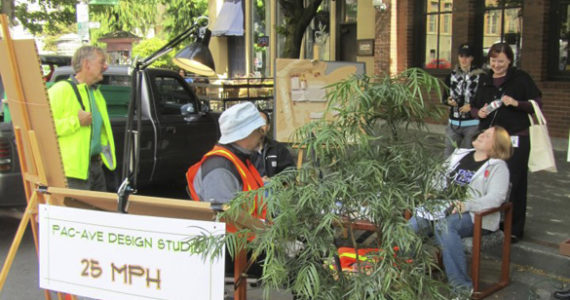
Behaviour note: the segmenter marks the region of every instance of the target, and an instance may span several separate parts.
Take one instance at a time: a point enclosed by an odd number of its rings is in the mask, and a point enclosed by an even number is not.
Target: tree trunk
[[[284,17],[285,37],[284,49],[282,57],[289,58],[299,58],[303,36],[307,28],[311,21],[315,16],[318,8],[322,2],[322,0],[313,0],[305,7],[302,0],[279,0]]]

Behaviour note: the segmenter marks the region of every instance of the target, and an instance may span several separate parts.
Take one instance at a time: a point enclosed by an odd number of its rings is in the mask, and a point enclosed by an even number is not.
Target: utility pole
[[[89,27],[89,9],[88,4],[84,1],[77,3],[76,8],[77,18],[78,34],[80,38],[82,43],[88,44],[90,42]]]

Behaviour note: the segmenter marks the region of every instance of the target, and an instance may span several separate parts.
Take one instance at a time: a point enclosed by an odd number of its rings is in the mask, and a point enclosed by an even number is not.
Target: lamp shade
[[[197,39],[197,41],[178,52],[173,60],[176,65],[187,71],[205,76],[216,76],[214,61],[208,46],[211,33],[209,30],[206,30],[205,36]]]

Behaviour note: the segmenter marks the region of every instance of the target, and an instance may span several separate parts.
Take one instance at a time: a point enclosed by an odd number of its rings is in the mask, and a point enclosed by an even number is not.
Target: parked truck
[[[141,93],[142,121],[140,140],[140,153],[137,189],[142,190],[149,186],[158,187],[163,186],[168,195],[172,195],[172,189],[183,193],[185,189],[184,174],[188,167],[199,160],[218,140],[220,135],[217,120],[220,114],[209,111],[207,103],[201,103],[189,85],[177,72],[159,69],[144,69],[143,74],[143,81]],[[106,99],[117,152],[118,171],[107,173],[108,189],[115,192],[120,180],[123,155],[123,146],[128,106],[131,90],[131,81],[127,66],[109,66],[99,87]],[[11,123],[2,123],[0,130],[0,206],[24,205],[25,200]],[[68,79],[73,72],[71,67],[60,67],[54,72],[48,87],[56,81]]]

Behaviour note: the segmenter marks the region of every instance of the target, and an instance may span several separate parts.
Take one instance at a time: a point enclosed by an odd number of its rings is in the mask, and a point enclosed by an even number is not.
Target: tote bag
[[[530,138],[530,152],[529,156],[528,167],[531,172],[543,171],[553,172],[557,172],[552,146],[545,119],[540,109],[534,100],[529,100],[533,107],[537,122],[535,123],[532,116],[528,115],[530,122],[529,132]]]

